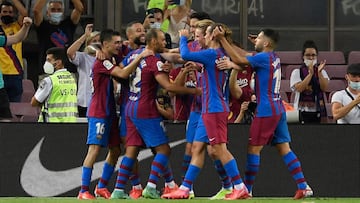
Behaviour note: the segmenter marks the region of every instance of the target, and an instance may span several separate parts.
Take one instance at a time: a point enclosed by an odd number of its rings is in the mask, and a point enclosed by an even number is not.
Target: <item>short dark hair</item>
[[[309,48],[313,48],[317,51],[315,52],[318,53],[318,48],[316,44],[313,40],[306,40],[303,45],[302,54],[303,56],[304,54],[306,49]]]
[[[278,32],[272,29],[270,29],[266,28],[268,29],[263,29],[262,31],[266,37],[270,38],[274,43],[276,45],[278,42],[280,37]]]
[[[100,34],[100,40],[102,44],[105,41],[111,41],[113,36],[120,36],[120,33],[111,29],[104,29],[106,30],[102,30]]]
[[[66,58],[65,49],[60,47],[51,47],[53,48],[49,48],[46,52],[47,55],[51,54],[55,60],[61,60],[63,64],[66,62]]]
[[[10,6],[14,8],[14,6],[11,2],[4,0],[6,1],[3,1],[0,5],[0,13],[2,11],[2,7],[5,6]]]
[[[158,37],[158,33],[159,31],[162,32],[161,30],[153,28],[152,28],[148,30],[145,37],[146,41],[146,44],[150,44],[151,40],[153,39],[157,39]]]
[[[190,15],[190,19],[194,18],[200,20],[208,19],[211,20],[210,15],[208,13],[204,12],[195,12]]]
[[[355,76],[360,76],[360,63],[354,63],[356,64],[352,64],[348,66],[347,70],[347,74],[349,74]]]

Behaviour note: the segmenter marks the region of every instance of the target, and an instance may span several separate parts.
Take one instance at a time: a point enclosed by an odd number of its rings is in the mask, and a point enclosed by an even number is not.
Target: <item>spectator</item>
[[[67,49],[67,54],[69,58],[70,62],[77,66],[77,71],[79,75],[78,84],[78,91],[77,96],[79,117],[86,117],[87,108],[91,98],[92,90],[90,78],[91,72],[95,59],[96,50],[100,48],[99,46],[100,38],[100,32],[96,31],[92,32],[93,28],[93,24],[88,24],[85,29],[85,33],[77,40]],[[83,53],[78,51],[85,42],[85,48]]]
[[[169,26],[167,31],[170,35],[172,40],[172,47],[174,48],[179,47],[179,30],[184,29],[189,29],[189,22],[188,22],[190,14],[191,8],[192,0],[186,0],[184,4],[182,5],[177,5],[174,7],[168,8],[164,13],[164,19],[168,19],[169,21]]]
[[[25,39],[31,26],[32,22],[31,18],[25,17],[23,20],[23,25],[21,29],[15,34],[7,37],[6,35],[0,35],[0,47],[9,46],[13,44],[17,43]],[[9,121],[12,117],[12,113],[11,115],[9,100],[8,96],[4,87],[4,83],[3,76],[1,70],[0,71],[0,121]]]
[[[78,114],[77,109],[77,95],[76,97],[77,89],[76,82],[70,72],[66,70],[64,66],[64,62],[66,61],[65,49],[58,47],[54,47],[46,50],[46,61],[43,66],[45,73],[50,74],[50,76],[45,77],[41,82],[36,92],[31,101],[32,106],[38,106],[42,107],[40,116],[39,117],[39,122],[56,122],[60,123],[65,122],[76,122]]]
[[[162,10],[158,8],[153,8],[148,10],[147,11],[146,17],[143,24],[143,25],[145,29],[153,28],[158,29],[160,29],[164,19],[164,14]],[[171,37],[168,33],[164,32],[166,40],[166,47],[164,48],[171,49],[172,47]]]
[[[318,50],[316,45],[313,41],[309,40],[304,43],[302,53],[304,62],[299,69],[295,69],[291,74],[290,81],[290,86],[295,93],[294,108],[300,111],[302,123],[321,123],[321,118],[327,116],[326,112],[324,96],[324,92],[326,91],[328,85],[329,79],[328,75],[324,69],[326,61],[322,61],[319,65],[317,60]]]
[[[6,91],[9,97],[9,102],[20,102],[23,90],[22,84],[23,74],[22,42],[20,42],[9,46],[7,46],[0,48],[0,64],[1,70],[3,74],[4,83]],[[27,11],[24,7],[21,1],[17,0],[13,0],[11,4],[9,1],[3,1],[0,5],[0,16],[1,20],[0,25],[0,31],[6,35],[12,35],[18,32],[22,25],[23,18],[28,15]],[[19,17],[15,18],[16,14],[15,11],[17,10],[19,12],[18,16]]]
[[[350,64],[347,69],[347,73],[345,76],[346,81],[347,79],[348,84],[347,88],[343,90],[336,92],[332,97],[331,104],[332,102],[332,111],[334,119],[336,120],[338,124],[360,124],[360,63],[355,64]]]
[[[69,17],[64,17],[64,4],[62,0],[49,0],[47,4],[47,0],[37,0],[35,4],[33,9],[34,15],[34,22],[36,29],[39,46],[39,63],[43,64],[45,60],[45,51],[52,47],[58,47],[65,48],[69,46],[73,41],[74,34],[84,8],[81,0],[72,0],[74,8]],[[43,16],[43,9],[46,4],[46,16]],[[39,73],[44,73],[41,69]]]

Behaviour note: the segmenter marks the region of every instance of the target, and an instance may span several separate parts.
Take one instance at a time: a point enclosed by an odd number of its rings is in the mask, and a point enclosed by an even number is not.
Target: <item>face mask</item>
[[[304,59],[304,62],[307,67],[309,67],[312,63],[313,66],[317,64],[317,59],[312,60],[308,59]]]
[[[360,82],[355,82],[349,81],[349,87],[350,87],[355,90],[359,91],[360,89]]]
[[[155,22],[151,24],[150,23],[150,28],[159,29],[161,28],[161,23],[159,22]]]
[[[7,15],[1,17],[1,21],[6,25],[7,25],[14,22],[15,20],[16,19],[11,16]]]
[[[54,23],[55,24],[59,24],[61,22],[63,15],[63,13],[61,12],[53,12],[55,13],[50,13],[50,21]]]
[[[255,91],[255,81],[256,80],[252,79],[250,80],[250,84],[249,84],[251,89],[254,91]]]
[[[47,61],[46,61],[43,66],[43,69],[45,73],[49,74],[53,74],[54,72],[54,65]]]

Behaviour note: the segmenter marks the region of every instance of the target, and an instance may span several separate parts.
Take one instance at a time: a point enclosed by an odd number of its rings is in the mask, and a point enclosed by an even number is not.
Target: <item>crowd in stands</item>
[[[74,32],[84,9],[83,0],[72,0],[74,8],[69,16],[64,16],[64,3],[60,0],[37,0],[34,6],[34,24],[39,42],[39,55],[42,67],[38,74],[44,75],[36,91],[32,82],[23,78],[23,60],[21,56],[21,42],[27,33],[32,22],[20,1],[14,0],[10,3],[3,0],[0,7],[1,29],[0,86],[1,92],[0,119],[8,121],[33,121],[53,123],[76,122],[81,118],[88,117],[88,151],[83,162],[80,191],[77,199],[93,199],[98,196],[108,199],[136,199],[140,197],[155,199],[186,199],[194,197],[193,184],[204,163],[205,151],[209,154],[222,181],[222,189],[211,199],[225,199],[230,200],[251,198],[255,176],[260,167],[260,153],[264,146],[270,143],[277,148],[297,186],[294,200],[314,195],[302,171],[300,161],[290,147],[291,138],[287,127],[285,110],[299,112],[298,123],[323,123],[330,122],[360,124],[360,52],[351,52],[347,60],[342,52],[319,51],[315,41],[306,40],[300,52],[274,51],[279,39],[279,33],[272,29],[262,29],[255,38],[248,38],[254,45],[256,53],[245,51],[232,40],[232,31],[224,24],[214,22],[206,12],[191,10],[191,0],[150,0],[144,22],[129,22],[126,28],[126,39],[113,29],[93,30],[93,24],[87,24],[84,32],[78,39],[74,39]],[[170,148],[162,120],[173,122],[187,122],[185,154],[183,160],[183,182],[179,187],[175,182],[169,162]],[[237,161],[227,148],[227,123],[251,123],[244,180],[240,176]],[[152,148],[154,156],[147,185],[143,189],[138,176],[137,157],[142,147]],[[89,190],[94,164],[102,147],[109,147],[101,178],[95,187],[94,196]],[[106,187],[121,153],[121,144],[126,145],[124,157],[121,161],[114,192],[110,193]],[[166,182],[162,195],[156,189],[161,173]],[[132,181],[132,188],[129,195],[124,191],[128,180]],[[77,77],[68,71],[73,65],[77,71]],[[16,9],[19,13],[15,20]],[[46,7],[46,14],[41,12]]]
[[[301,113],[299,119],[301,123],[334,123],[331,100],[335,92],[346,88],[348,83],[345,78],[347,66],[356,63],[360,63],[360,51],[351,51],[346,59],[341,51],[319,51],[315,43],[311,40],[304,43],[303,51],[278,51],[281,60],[282,70],[282,76],[280,94],[284,102],[288,103]],[[46,50],[52,47],[61,47],[67,49],[69,60],[65,60],[65,68],[75,70],[78,87],[78,117],[86,117],[87,107],[91,97],[91,86],[90,81],[91,67],[94,60],[96,51],[99,47],[99,31],[90,32],[86,27],[85,32],[79,39],[73,39],[76,26],[79,22],[84,6],[80,0],[72,0],[74,7],[70,16],[64,16],[64,6],[61,0],[55,1],[37,0],[33,8],[35,29],[39,40],[39,61],[44,65],[46,58]],[[171,52],[176,52],[179,43],[178,30],[184,28],[189,30],[195,36],[195,23],[200,20],[211,19],[205,12],[196,12],[191,9],[191,1],[185,0],[176,5],[171,0],[152,0],[148,2],[144,21],[135,23],[136,27],[132,28],[128,27],[126,31],[128,39],[123,39],[122,57],[138,46],[144,44],[144,40],[136,35],[144,37],[145,31],[151,28],[161,29],[165,33],[166,41],[166,48]],[[10,104],[9,108],[12,112],[12,117],[4,120],[21,121],[36,121],[40,113],[40,109],[32,107],[28,104],[35,93],[34,86],[30,80],[24,77],[24,68],[26,61],[22,56],[22,43],[20,42],[0,49],[0,65],[4,82],[4,87],[7,93]],[[241,120],[239,116],[254,114],[255,109],[246,114],[249,103],[252,108],[256,105],[256,98],[250,99],[254,92],[251,86],[254,77],[251,73],[251,67],[245,71],[239,72],[237,82],[244,92],[240,99],[230,99],[230,108],[229,123],[250,123]],[[1,31],[7,35],[11,35],[19,31],[24,17],[29,15],[22,2],[18,0],[9,1],[3,0],[1,4],[0,16],[1,20]],[[175,122],[185,122],[189,116],[193,95],[182,95],[166,92],[166,98],[170,98],[170,106],[173,116],[167,116],[167,120]],[[173,63],[169,76],[170,80],[174,83],[179,73],[183,71],[182,64]],[[190,87],[196,86],[196,79],[192,78],[192,72],[188,72],[183,85]],[[40,77],[44,75],[44,69],[31,68],[31,71],[37,71]],[[318,68],[322,69],[321,74],[317,74]],[[313,68],[303,69],[309,67],[311,60]],[[131,30],[138,34],[131,36]],[[46,13],[41,12],[46,7]]]

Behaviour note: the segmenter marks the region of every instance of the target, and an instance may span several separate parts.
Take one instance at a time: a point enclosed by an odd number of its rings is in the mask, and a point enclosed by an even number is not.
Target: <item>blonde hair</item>
[[[216,27],[221,27],[225,32],[224,36],[229,43],[231,44],[233,43],[232,36],[232,30],[226,25],[222,23],[215,23],[217,24],[213,24],[212,23],[210,32],[212,33]]]
[[[212,25],[216,23],[215,22],[211,20],[207,19],[205,19],[203,20],[197,21],[195,24],[195,28],[198,29],[198,28],[202,30],[203,33],[205,33],[207,28]]]
[[[100,35],[100,32],[98,31],[94,31],[86,38],[85,42],[85,46],[88,46],[91,40],[93,40],[95,37]]]

